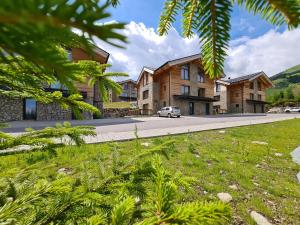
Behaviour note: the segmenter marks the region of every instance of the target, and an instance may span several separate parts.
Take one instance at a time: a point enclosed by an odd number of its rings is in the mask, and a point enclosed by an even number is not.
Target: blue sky
[[[190,39],[186,39],[181,36],[181,18],[179,17],[167,35],[162,37],[157,34],[157,27],[159,22],[159,18],[163,8],[164,0],[120,0],[121,4],[115,8],[109,9],[112,16],[109,20],[101,22],[115,21],[127,23],[126,29],[121,31],[128,39],[129,43],[125,45],[125,49],[117,48],[98,40],[96,44],[110,53],[110,61],[113,71],[127,72],[132,79],[136,79],[144,66],[157,67],[169,60],[187,56],[193,54],[200,53],[201,47],[199,40],[196,36]],[[224,66],[225,73],[231,78],[260,71],[264,71],[267,75],[271,76],[300,63],[300,28],[290,31],[284,26],[279,28],[271,25],[258,16],[251,14],[235,5],[231,17],[231,40],[230,45]]]
[[[138,23],[142,22],[148,27],[157,28],[159,22],[159,18],[164,5],[164,0],[121,0],[121,4],[116,8],[111,9],[112,18],[119,22],[123,22],[127,23],[131,21],[134,21]],[[249,36],[250,38],[254,38],[259,36],[271,29],[275,29],[276,27],[271,25],[262,19],[259,15],[255,15],[248,13],[248,11],[239,7],[236,4],[232,12],[231,23],[232,24],[231,35],[232,39],[238,38],[242,36]],[[181,30],[181,24],[180,17],[179,17],[174,25],[175,29],[180,32]],[[281,29],[277,28],[281,31],[284,31],[284,26]]]

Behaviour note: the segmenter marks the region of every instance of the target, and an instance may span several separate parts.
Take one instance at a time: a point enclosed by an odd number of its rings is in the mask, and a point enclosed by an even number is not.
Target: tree
[[[95,37],[106,42],[118,46],[115,42],[125,43],[127,39],[116,31],[124,28],[124,24],[114,23],[100,23],[111,16],[107,11],[110,2],[103,3],[103,1],[97,0],[88,1],[84,0],[64,1],[66,0],[42,0],[38,1],[34,0],[3,0],[0,4],[0,87],[1,85],[0,94],[12,97],[31,97],[45,103],[56,101],[65,107],[70,106],[78,111],[87,110],[87,111],[96,112],[96,108],[83,102],[82,97],[77,91],[73,83],[86,81],[79,64],[73,63],[68,60],[63,48],[79,47],[83,49],[93,56],[94,42]],[[44,91],[44,85],[57,81],[68,88],[73,95],[68,98],[62,96],[59,92],[51,93]]]
[[[235,3],[239,6],[245,8],[250,12],[261,15],[263,19],[274,25],[279,26],[286,24],[288,25],[289,29],[298,28],[300,21],[300,7],[299,0],[235,0],[237,1],[229,0],[165,0],[165,5],[161,16],[158,30],[161,35],[166,34],[177,18],[177,15],[182,11],[183,21],[183,35],[186,37],[192,37],[195,33],[199,36],[202,47],[202,59],[205,69],[212,78],[220,77],[223,73],[223,67],[230,39],[230,20],[231,12]],[[116,5],[119,1],[114,1]]]
[[[95,84],[97,88],[95,88],[96,94],[95,92],[96,100],[98,105],[97,105],[100,110],[103,109],[103,101],[105,102],[109,100],[109,91],[111,91],[118,94],[121,94],[122,90],[122,88],[119,84],[109,78],[114,77],[119,77],[128,76],[128,74],[119,72],[106,72],[104,71],[112,65],[108,64],[101,64],[97,62],[88,60],[82,60],[78,62],[80,69],[82,69],[83,73],[89,78],[89,85],[94,86]]]

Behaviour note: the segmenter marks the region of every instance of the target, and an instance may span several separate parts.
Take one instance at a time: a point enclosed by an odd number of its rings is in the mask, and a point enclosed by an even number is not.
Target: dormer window
[[[254,89],[254,87],[253,82],[250,82],[250,89]]]
[[[261,85],[261,84],[258,80],[257,85],[258,91],[261,91],[262,90]]]

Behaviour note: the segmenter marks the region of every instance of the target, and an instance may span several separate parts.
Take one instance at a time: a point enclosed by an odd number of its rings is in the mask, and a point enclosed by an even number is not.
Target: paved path
[[[300,118],[300,114],[279,114],[257,115],[232,115],[218,116],[196,117],[168,118],[151,117],[108,119],[85,121],[69,121],[74,125],[91,125],[96,127],[97,137],[86,137],[86,143],[98,143],[110,141],[116,141],[129,140],[135,138],[134,131],[137,126],[139,137],[145,138],[150,137],[162,136],[170,134],[180,134],[184,133],[225,128],[249,125],[267,123],[284,120],[295,118]],[[20,121],[9,123],[10,127],[6,131],[17,135],[18,133],[23,132],[25,127],[31,127],[36,129],[40,129],[46,126],[52,126],[58,122],[48,121]]]

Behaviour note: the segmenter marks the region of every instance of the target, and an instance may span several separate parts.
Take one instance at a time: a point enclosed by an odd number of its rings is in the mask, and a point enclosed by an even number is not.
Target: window
[[[146,86],[148,84],[149,80],[148,76],[149,76],[147,72],[146,77]]]
[[[262,90],[261,85],[260,81],[259,83],[258,81],[257,84],[258,91],[261,91]]]
[[[67,49],[67,56],[70,61],[74,60],[73,59],[72,53],[72,49],[68,48],[70,49]]]
[[[148,99],[149,95],[149,90],[147,90],[143,92],[143,99]]]
[[[239,108],[239,104],[236,104],[236,108]]]
[[[254,89],[254,87],[253,82],[250,82],[250,89]]]
[[[68,88],[62,85],[60,85],[62,84],[58,81],[55,82],[50,84],[50,88],[52,89],[59,90],[68,90]]]
[[[221,90],[221,84],[216,82],[216,92],[220,92]]]
[[[190,94],[190,86],[188,86],[182,85],[181,88],[181,93],[182,95],[186,95],[189,96]]]
[[[198,96],[201,97],[205,97],[205,88],[198,88]]]
[[[189,65],[187,64],[185,65],[183,65],[181,69],[181,79],[184,80],[190,80],[189,69]]]
[[[262,99],[262,95],[258,94],[258,100],[261,101]]]
[[[250,93],[250,100],[254,100],[254,94],[252,93]]]
[[[123,85],[123,89],[126,90],[128,89],[128,84],[126,83],[124,84]]]
[[[143,84],[144,86],[148,84],[149,80],[148,77],[148,73],[146,73],[143,78]]]
[[[166,101],[163,102],[163,107],[166,107]]]
[[[197,80],[198,82],[203,83],[205,82],[205,78],[204,74],[202,70],[198,69]]]

